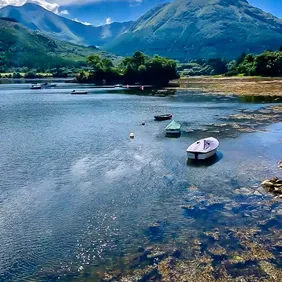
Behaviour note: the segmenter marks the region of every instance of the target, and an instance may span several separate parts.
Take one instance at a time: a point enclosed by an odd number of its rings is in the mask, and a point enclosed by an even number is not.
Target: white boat
[[[38,89],[42,89],[42,85],[40,84],[33,84],[35,85],[31,85],[30,89],[34,89],[32,90]]]
[[[88,91],[79,90],[77,91],[78,90],[74,90],[70,93],[73,95],[87,95],[88,93]]]
[[[181,132],[181,124],[179,122],[172,120],[174,121],[170,121],[172,122],[165,128],[166,134],[171,135],[179,135]]]
[[[219,141],[216,139],[212,137],[208,137],[210,138],[205,138],[197,141],[191,145],[187,148],[187,155],[188,159],[200,160],[204,160],[209,158],[215,155],[218,147],[219,147]]]

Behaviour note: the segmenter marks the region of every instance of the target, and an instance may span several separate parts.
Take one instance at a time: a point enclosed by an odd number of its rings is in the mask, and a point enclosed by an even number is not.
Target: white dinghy
[[[187,151],[187,155],[188,159],[200,160],[204,160],[209,158],[215,155],[216,153],[216,151],[219,146],[219,141],[216,139],[212,137],[208,137],[210,138],[205,138],[197,141],[188,147]]]

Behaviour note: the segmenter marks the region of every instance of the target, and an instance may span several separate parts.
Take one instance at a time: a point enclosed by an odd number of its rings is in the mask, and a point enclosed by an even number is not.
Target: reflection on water
[[[208,167],[213,165],[220,161],[223,157],[223,153],[219,151],[217,151],[215,155],[210,158],[203,160],[201,160],[187,159],[187,165],[191,166],[200,167]]]
[[[163,97],[132,95],[88,87],[90,94],[82,97],[70,95],[73,85],[59,84],[57,89],[47,89],[31,92],[28,85],[13,84],[0,87],[0,148],[0,281],[74,281],[133,281],[137,279],[173,281],[213,281],[220,278],[225,282],[240,277],[267,277],[280,277],[281,221],[282,205],[258,187],[261,180],[282,173],[276,166],[281,150],[281,130],[280,115],[275,108],[263,110],[261,104],[244,104],[234,98],[182,93],[173,96]],[[213,136],[220,140],[220,153],[204,165],[186,164],[186,148],[196,139]],[[180,138],[166,138],[164,130],[170,121],[154,122],[154,114],[171,112],[184,128]],[[129,140],[129,132],[134,132],[135,140]],[[255,128],[251,134],[246,134],[246,129]]]

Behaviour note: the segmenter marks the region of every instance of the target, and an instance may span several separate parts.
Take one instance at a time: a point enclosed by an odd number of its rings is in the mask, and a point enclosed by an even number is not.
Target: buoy
[[[126,87],[128,90],[129,86],[128,83]]]
[[[142,125],[145,126],[145,121],[144,122],[143,120]]]
[[[144,86],[142,84],[141,88],[142,92],[144,90]]]
[[[135,137],[134,133],[130,133],[130,139],[134,139]]]

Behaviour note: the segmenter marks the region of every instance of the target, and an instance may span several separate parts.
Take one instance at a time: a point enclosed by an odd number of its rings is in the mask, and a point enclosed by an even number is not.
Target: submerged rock
[[[216,241],[220,240],[219,239],[219,232],[217,231],[213,231],[215,232],[204,232],[205,235],[211,238]]]
[[[154,223],[148,227],[148,232],[152,235],[158,235],[161,231],[161,224],[159,221]]]
[[[247,196],[253,194],[253,190],[252,189],[243,187],[244,188],[236,189],[234,192],[235,194],[239,194]]]
[[[185,210],[194,210],[194,207],[190,205],[181,205],[180,207]]]
[[[211,254],[215,256],[222,256],[227,254],[225,253],[227,253],[225,249],[218,244],[213,245],[215,246],[209,248],[208,251]]]
[[[282,281],[282,270],[278,268],[272,264],[266,261],[261,261],[259,264],[260,267],[262,271],[266,273],[271,280],[268,281]]]

